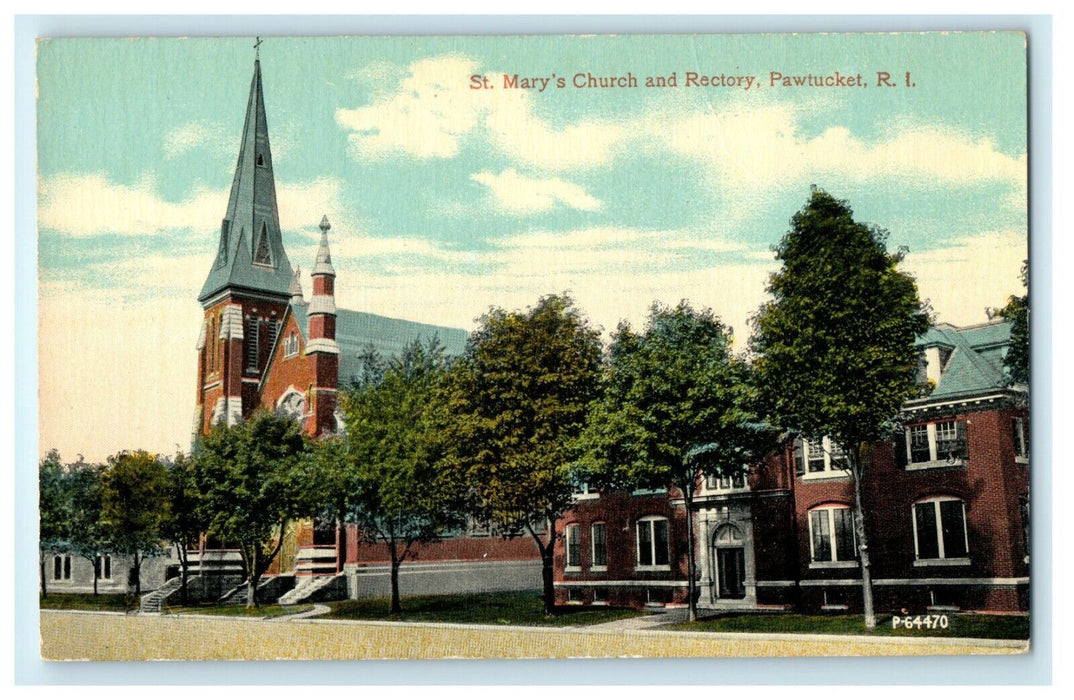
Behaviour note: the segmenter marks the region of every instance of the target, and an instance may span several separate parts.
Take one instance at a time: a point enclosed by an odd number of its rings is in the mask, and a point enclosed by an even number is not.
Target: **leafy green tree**
[[[67,542],[72,552],[90,562],[93,568],[93,594],[97,596],[102,557],[112,552],[111,533],[103,518],[103,495],[102,482],[106,465],[85,463],[80,454],[79,461],[66,466],[65,489],[65,503],[68,510],[68,533]]]
[[[1029,385],[1029,304],[1028,277],[1029,273],[1028,260],[1023,262],[1021,271],[1022,283],[1026,290],[1022,296],[1010,295],[1007,304],[999,311],[999,315],[1008,320],[1012,321],[1010,343],[1004,362],[1012,384]]]
[[[174,458],[162,460],[166,471],[165,496],[167,505],[161,524],[161,535],[176,547],[180,564],[181,578],[180,594],[182,603],[186,604],[189,599],[188,587],[189,557],[191,545],[196,543],[201,534],[206,530],[207,526],[200,503],[200,494],[197,489],[194,459],[179,451]]]
[[[336,496],[342,502],[345,494],[346,510],[366,541],[385,543],[390,554],[391,612],[400,612],[399,567],[407,558],[413,556],[415,545],[438,539],[445,531],[463,524],[460,505],[449,480],[438,467],[441,462],[443,441],[437,440],[435,422],[430,415],[435,393],[444,376],[446,363],[443,348],[435,338],[425,345],[417,341],[407,346],[399,357],[391,360],[379,380],[354,387],[342,394],[342,405],[346,418],[346,443],[326,443],[322,450],[347,464],[345,475],[336,482],[346,490]]]
[[[39,464],[39,561],[41,592],[42,597],[47,597],[47,560],[51,555],[68,551],[69,525],[68,510],[66,501],[65,484],[66,473],[59,453],[53,448]]]
[[[568,444],[579,435],[585,423],[586,407],[598,395],[602,349],[599,336],[566,295],[542,297],[536,305],[523,313],[491,309],[471,336],[466,354],[453,367],[451,389],[443,405],[452,418],[448,434],[454,451],[448,456],[457,484],[466,484],[478,519],[496,525],[509,537],[526,531],[533,537],[542,560],[543,595],[545,614],[554,613],[553,556],[557,536],[556,522],[573,501]]]
[[[217,425],[201,439],[195,454],[195,479],[201,498],[201,513],[205,520],[208,533],[238,545],[247,577],[247,607],[257,607],[257,584],[282,547],[286,525],[294,519],[308,514],[309,506],[304,497],[302,486],[308,483],[304,470],[307,445],[299,425],[294,421],[263,411],[257,411],[247,420],[233,426]]]
[[[745,475],[749,465],[775,447],[772,434],[748,408],[751,397],[747,381],[748,365],[732,355],[729,330],[707,309],[695,311],[685,300],[674,308],[653,304],[644,333],[638,334],[623,322],[613,337],[603,396],[592,404],[586,429],[578,443],[582,452],[577,479],[599,488],[644,489],[677,488],[682,494],[689,522],[698,485],[705,476]],[[693,526],[687,525],[687,560],[690,620],[696,619],[695,552]]]
[[[141,595],[140,574],[144,557],[160,553],[163,539],[162,524],[167,514],[167,471],[156,455],[141,451],[120,453],[110,458],[102,480],[102,518],[113,553],[129,556],[132,562],[131,574],[135,587],[135,595]]]
[[[915,374],[919,358],[914,339],[928,329],[929,318],[919,298],[914,278],[897,269],[904,252],[888,253],[885,231],[856,222],[849,205],[815,188],[806,206],[792,217],[791,228],[774,250],[783,267],[770,278],[767,290],[772,297],[758,312],[751,344],[756,357],[755,369],[761,400],[775,423],[815,441],[826,435],[843,449],[855,491],[854,518],[861,565],[863,601],[866,627],[875,627],[868,545],[861,484],[867,473],[868,445],[889,438],[901,405],[916,393]]]

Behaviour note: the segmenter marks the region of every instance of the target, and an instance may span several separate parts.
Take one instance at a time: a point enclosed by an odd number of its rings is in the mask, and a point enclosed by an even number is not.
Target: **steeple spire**
[[[260,62],[255,59],[254,68],[240,147],[226,214],[222,222],[217,256],[199,296],[203,303],[225,288],[234,287],[288,297],[292,276],[292,270],[282,242],[277,204],[271,153],[263,95]]]

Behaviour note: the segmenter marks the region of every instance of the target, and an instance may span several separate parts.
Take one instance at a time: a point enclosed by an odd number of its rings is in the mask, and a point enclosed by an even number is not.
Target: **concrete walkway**
[[[617,631],[628,632],[654,629],[666,625],[686,621],[688,617],[688,608],[671,608],[644,615],[632,617],[586,626],[586,630],[597,632],[613,632]]]

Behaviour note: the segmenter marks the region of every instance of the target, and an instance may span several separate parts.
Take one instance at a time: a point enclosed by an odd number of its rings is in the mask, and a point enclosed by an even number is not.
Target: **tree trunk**
[[[186,606],[188,603],[188,590],[187,586],[188,570],[188,554],[187,547],[177,545],[181,570],[180,598],[182,605]]]
[[[340,508],[338,520],[337,553],[337,573],[343,572],[346,560],[346,554],[347,546],[345,521],[342,514],[343,510]]]
[[[541,599],[546,615],[555,615],[555,579],[552,567],[553,557],[555,553],[555,519],[548,519],[548,542],[541,542],[540,537],[527,522],[526,528],[537,544],[537,550],[540,554]]]
[[[257,598],[257,585],[260,578],[260,560],[259,553],[257,549],[258,545],[254,545],[252,554],[249,559],[247,586],[247,608],[259,608]]]
[[[99,557],[94,557],[93,562],[93,594],[95,597],[98,596],[98,589],[99,567],[100,569],[99,561]]]
[[[390,603],[390,614],[397,614],[401,612],[400,598],[399,593],[399,568],[400,564],[395,540],[393,536],[389,541],[389,548],[391,560],[390,569],[390,584],[391,588]]]
[[[48,556],[39,556],[40,570],[41,591],[42,599],[47,598],[48,591],[47,590],[47,576],[46,578]]]
[[[141,593],[140,582],[140,570],[142,559],[139,552],[135,552],[134,557],[133,576],[135,580],[135,595],[140,598]]]
[[[543,611],[545,615],[553,615],[555,610],[554,572],[553,567],[553,547],[551,545],[541,548],[543,592],[542,594],[543,606]]]
[[[688,620],[693,623],[697,618],[695,567],[695,541],[692,516],[693,490],[693,484],[684,484],[682,489],[686,511],[687,542],[688,546],[687,551],[688,608]]]
[[[855,498],[854,509],[855,530],[857,535],[862,577],[862,588],[864,620],[866,628],[871,629],[876,626],[868,546],[865,523],[861,484],[861,450],[859,442],[851,449],[851,467]]]

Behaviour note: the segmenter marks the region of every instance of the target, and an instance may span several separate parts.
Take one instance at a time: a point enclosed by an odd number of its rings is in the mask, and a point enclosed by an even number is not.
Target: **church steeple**
[[[263,95],[260,62],[255,60],[254,69],[237,163],[225,218],[222,222],[217,256],[199,295],[199,301],[204,303],[225,288],[236,288],[288,297],[293,273],[282,242],[277,204],[271,153]]]

